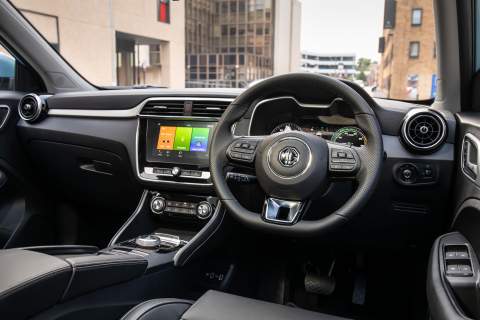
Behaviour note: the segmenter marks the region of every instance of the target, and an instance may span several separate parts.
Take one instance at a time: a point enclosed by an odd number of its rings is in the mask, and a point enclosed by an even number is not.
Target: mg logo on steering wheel
[[[299,159],[299,154],[298,150],[294,147],[289,147],[284,148],[279,152],[278,159],[281,165],[285,167],[291,167],[298,163]]]

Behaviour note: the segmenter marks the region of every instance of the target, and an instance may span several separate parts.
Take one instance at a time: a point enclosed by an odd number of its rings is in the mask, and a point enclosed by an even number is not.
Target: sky
[[[315,53],[355,53],[358,58],[365,57],[378,61],[380,57],[378,53],[378,44],[379,38],[382,34],[382,27],[384,4],[384,0],[301,0],[302,5],[301,32],[301,50],[311,51]]]

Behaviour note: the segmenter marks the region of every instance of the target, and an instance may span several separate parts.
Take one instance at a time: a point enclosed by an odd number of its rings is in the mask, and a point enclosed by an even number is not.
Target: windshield
[[[244,88],[270,76],[292,72],[311,72],[354,81],[375,97],[408,100],[422,100],[434,98],[436,94],[437,71],[433,0],[171,0],[88,0],[76,1],[46,0],[13,0],[12,2],[53,47],[85,78],[94,85],[102,87],[121,86],[155,86],[173,88],[197,87],[220,88]]]

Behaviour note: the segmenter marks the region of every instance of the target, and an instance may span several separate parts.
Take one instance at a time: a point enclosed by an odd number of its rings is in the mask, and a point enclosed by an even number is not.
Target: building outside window
[[[414,8],[413,10],[412,8],[411,19],[411,25],[414,26],[421,26],[422,22],[423,10],[419,8]]]
[[[158,0],[158,21],[165,23],[170,23],[170,0]]]
[[[420,46],[420,42],[416,41],[412,41],[414,42],[410,42],[409,49],[409,57],[413,59],[420,57],[419,56]]]

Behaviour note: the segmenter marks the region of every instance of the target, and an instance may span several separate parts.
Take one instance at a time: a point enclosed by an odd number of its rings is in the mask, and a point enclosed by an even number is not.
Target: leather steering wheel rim
[[[269,78],[246,90],[235,99],[223,114],[216,127],[210,146],[210,169],[214,187],[220,200],[237,220],[249,227],[262,231],[289,236],[313,236],[320,235],[340,227],[357,214],[370,198],[380,177],[383,158],[383,146],[381,130],[375,114],[369,104],[353,89],[341,81],[325,76],[307,73],[292,73]],[[247,113],[254,102],[271,97],[289,94],[295,96],[295,89],[304,87],[309,86],[334,93],[337,97],[342,98],[351,108],[358,126],[365,133],[368,143],[364,146],[356,150],[362,160],[361,165],[356,175],[357,188],[353,194],[342,206],[332,213],[319,220],[301,220],[292,225],[284,225],[265,222],[259,213],[253,212],[243,207],[232,193],[225,179],[225,169],[228,164],[226,153],[230,143],[234,137],[231,130],[232,125]],[[301,100],[301,96],[296,98]]]

